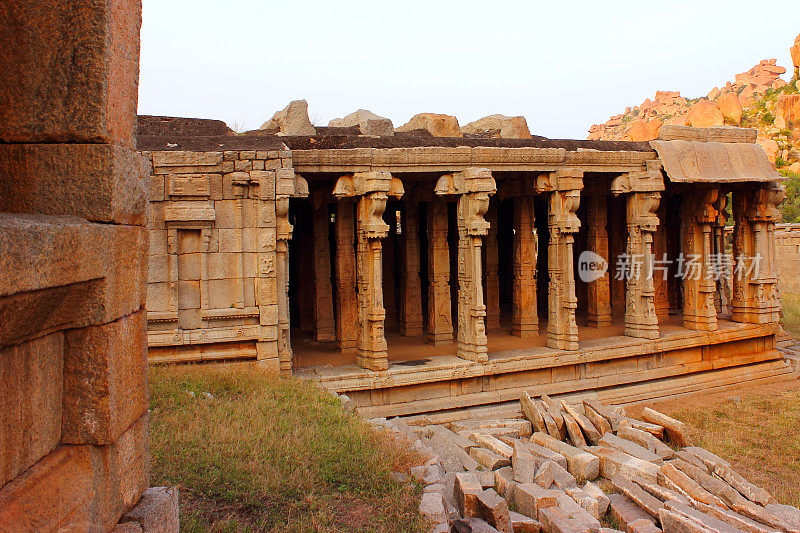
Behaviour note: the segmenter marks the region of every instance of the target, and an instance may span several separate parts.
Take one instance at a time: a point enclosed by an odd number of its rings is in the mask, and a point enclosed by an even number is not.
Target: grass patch
[[[786,293],[781,295],[782,313],[781,323],[788,332],[796,336],[800,336],[800,295],[794,294]]]
[[[275,379],[250,370],[183,366],[150,369],[152,484],[180,486],[182,532],[287,531],[420,531],[423,525],[418,513],[420,486],[394,481],[390,474],[422,461],[408,445],[383,432],[375,431],[355,415],[343,412],[337,399],[313,384],[293,379]]]
[[[692,434],[695,443],[730,461],[736,470],[751,482],[764,488],[780,502],[794,506],[800,506],[800,389],[770,391],[770,385],[747,397],[728,397],[718,403],[710,405],[699,404],[665,411],[686,423]]]

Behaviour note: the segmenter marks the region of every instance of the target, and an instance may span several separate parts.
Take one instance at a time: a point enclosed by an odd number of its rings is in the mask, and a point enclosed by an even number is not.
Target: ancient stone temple
[[[272,371],[306,377],[351,397],[364,412],[387,415],[426,413],[516,400],[522,390],[551,394],[592,391],[610,401],[621,396],[638,399],[771,377],[789,371],[774,348],[780,305],[775,277],[773,233],[783,192],[779,176],[755,141],[754,131],[730,128],[663,127],[660,140],[649,143],[500,138],[477,134],[457,138],[434,136],[423,130],[364,136],[358,126],[317,128],[314,133],[276,135],[267,129],[234,136],[220,121],[139,117],[139,148],[150,162],[150,272],[148,282],[148,334],[151,362],[252,359]],[[711,275],[724,267],[733,247],[729,275]],[[726,242],[724,227],[733,223],[732,243]]]

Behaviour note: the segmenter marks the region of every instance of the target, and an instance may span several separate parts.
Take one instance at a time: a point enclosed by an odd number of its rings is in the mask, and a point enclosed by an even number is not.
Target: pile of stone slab
[[[729,533],[800,532],[800,509],[780,504],[766,491],[748,482],[725,460],[700,447],[692,446],[684,423],[645,407],[640,420],[628,417],[624,409],[585,399],[581,405],[554,400],[545,395],[534,400],[525,392],[520,399],[524,419],[460,420],[446,425],[411,426],[401,419],[373,419],[369,422],[407,437],[429,461],[410,472],[424,487],[420,508],[434,532],[527,532],[566,533],[622,531],[640,533],[650,532]]]

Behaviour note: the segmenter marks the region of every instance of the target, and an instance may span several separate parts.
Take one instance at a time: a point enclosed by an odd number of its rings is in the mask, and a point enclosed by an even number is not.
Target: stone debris
[[[411,132],[421,130],[426,131],[435,137],[463,137],[457,118],[456,117],[442,114],[426,113],[421,113],[413,116],[406,124],[395,129],[396,132]]]
[[[532,138],[526,119],[522,116],[515,116],[511,117],[500,114],[494,114],[469,123],[460,128],[464,134],[469,134],[495,138],[519,138],[528,139]]]
[[[714,532],[781,533],[800,532],[800,509],[778,504],[768,492],[742,478],[725,459],[691,443],[684,423],[646,407],[640,420],[629,417],[621,407],[605,406],[594,399],[575,404],[546,397],[532,398],[524,392],[520,397],[522,419],[462,420],[445,425],[409,426],[399,419],[374,419],[369,422],[378,427],[388,427],[431,448],[435,455],[427,464],[410,469],[411,477],[424,485],[420,510],[429,521],[430,531],[474,531],[578,533],[618,531],[602,526],[612,524],[626,533],[699,533]],[[552,434],[556,415],[564,424],[564,438],[557,428]],[[460,453],[472,462],[472,470],[454,456]],[[512,430],[516,436],[497,434],[502,429]]]
[[[327,126],[332,127],[347,127],[358,126],[362,135],[375,136],[392,136],[394,133],[394,126],[390,119],[377,115],[368,110],[360,109],[342,118],[332,119]]]
[[[308,114],[308,102],[305,100],[294,100],[281,110],[275,113],[271,119],[263,124],[260,129],[276,134],[294,136],[315,135],[316,131],[310,121]]]

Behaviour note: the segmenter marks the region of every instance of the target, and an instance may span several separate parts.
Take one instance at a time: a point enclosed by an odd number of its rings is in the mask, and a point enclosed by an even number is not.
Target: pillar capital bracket
[[[307,181],[300,174],[295,174],[294,169],[279,169],[276,173],[276,198],[286,197],[307,198],[309,195],[309,189]]]
[[[753,221],[758,221],[779,223],[783,220],[778,207],[786,197],[785,186],[775,182],[768,187],[756,189],[753,194],[749,197],[750,201],[745,213],[746,217]]]
[[[637,192],[632,194],[629,200],[628,221],[628,226],[635,226],[646,232],[655,232],[659,223],[659,220],[657,212],[660,205],[660,192]]]
[[[339,199],[351,197],[362,196],[372,193],[382,193],[395,198],[399,198],[403,196],[404,190],[402,182],[388,171],[369,171],[343,175],[338,179],[333,191],[333,196]]]
[[[627,193],[636,192],[660,192],[665,190],[663,175],[660,169],[624,173],[613,179],[611,186],[611,192],[616,196]]]
[[[489,169],[485,168],[471,168],[460,172],[444,174],[437,181],[434,191],[437,196],[450,195],[457,195],[473,193],[484,193],[488,195],[494,195],[497,189],[495,181]]]
[[[536,177],[535,188],[536,192],[543,192],[566,191],[574,190],[579,191],[583,189],[583,171],[576,168],[565,168],[552,172],[540,174]]]

